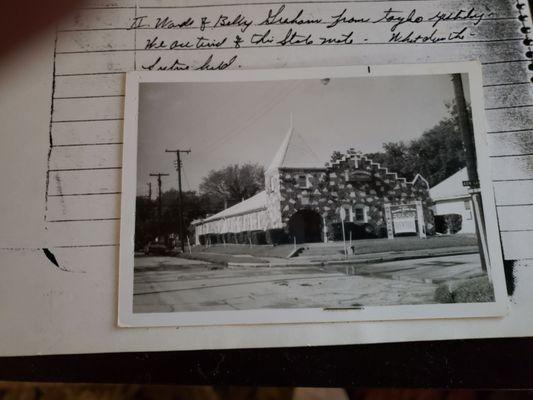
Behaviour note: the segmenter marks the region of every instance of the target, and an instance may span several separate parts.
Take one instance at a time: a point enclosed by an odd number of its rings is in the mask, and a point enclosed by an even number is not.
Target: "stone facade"
[[[433,216],[431,210],[431,200],[426,182],[421,178],[409,182],[368,159],[350,151],[330,166],[322,168],[280,168],[274,181],[280,182],[267,188],[267,193],[273,205],[279,200],[279,208],[281,212],[281,223],[284,228],[289,229],[291,220],[296,213],[302,210],[311,210],[319,214],[326,228],[325,233],[332,240],[332,224],[340,222],[340,207],[344,208],[346,213],[346,221],[371,225],[375,231],[386,230],[385,211],[385,204],[397,205],[404,204],[412,204],[419,200],[423,206],[426,231],[433,229]]]

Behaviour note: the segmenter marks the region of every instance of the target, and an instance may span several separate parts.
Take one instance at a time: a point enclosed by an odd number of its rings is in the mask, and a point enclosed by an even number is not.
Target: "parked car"
[[[149,242],[149,243],[145,245],[144,250],[145,255],[165,255],[169,254],[170,250],[164,243],[153,242]]]

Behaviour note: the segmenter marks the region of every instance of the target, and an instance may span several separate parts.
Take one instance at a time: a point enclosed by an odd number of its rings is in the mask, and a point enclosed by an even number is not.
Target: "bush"
[[[225,233],[225,237],[226,243],[231,244],[235,244],[235,234],[232,232],[227,232],[229,233]]]
[[[219,243],[218,240],[218,235],[213,233],[209,233],[208,235],[207,233],[207,238],[210,245],[211,243],[211,245]]]
[[[372,238],[376,238],[377,236],[375,227],[372,225],[367,223],[363,224],[359,224],[351,222],[345,222],[344,225],[345,237],[348,241],[351,233],[352,240]],[[331,225],[332,231],[330,236],[333,240],[338,241],[343,240],[342,229],[342,223],[338,222]],[[385,231],[385,237],[386,235],[386,229]]]
[[[435,231],[442,234],[454,234],[460,231],[462,227],[462,216],[458,214],[447,214],[434,217],[435,223]]]
[[[386,226],[381,226],[377,228],[376,237],[379,238],[387,238],[388,236],[388,231]]]
[[[455,303],[469,303],[490,302],[494,302],[494,292],[493,285],[489,281],[488,277],[484,277],[480,278],[474,278],[458,285],[453,292]]]
[[[435,291],[434,300],[439,303],[469,303],[494,302],[494,293],[493,286],[489,281],[488,277],[482,277],[480,278],[473,278],[459,284],[451,291],[448,285],[444,284],[439,286]]]
[[[276,245],[289,243],[290,241],[289,235],[285,231],[284,229],[270,229],[265,232],[266,240],[267,244]]]
[[[204,234],[200,235],[199,236],[199,244],[201,245],[205,245],[206,243],[206,235]]]
[[[266,232],[261,230],[255,230],[257,231],[252,231],[250,232],[252,244],[257,245],[263,245],[267,243],[266,238]]]
[[[239,237],[239,243],[246,244],[250,244],[250,236],[248,231],[242,231],[244,232],[240,232]]]
[[[443,285],[438,286],[436,290],[435,289],[434,300],[438,303],[454,303],[454,298],[452,293],[450,290],[449,286],[445,284],[441,284]]]

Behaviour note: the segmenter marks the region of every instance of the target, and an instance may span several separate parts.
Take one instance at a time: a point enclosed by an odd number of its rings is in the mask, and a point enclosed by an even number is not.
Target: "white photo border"
[[[508,297],[506,291],[501,247],[491,175],[491,168],[488,156],[481,65],[478,61],[452,63],[354,66],[309,68],[296,68],[269,70],[186,71],[164,72],[128,72],[126,78],[123,151],[119,267],[118,326],[123,327],[192,326],[321,323],[368,321],[429,319],[502,317],[508,313]],[[384,77],[412,75],[438,75],[442,74],[468,74],[468,80],[462,82],[470,95],[478,171],[482,196],[490,263],[488,270],[494,287],[495,302],[487,303],[432,304],[418,305],[367,306],[360,309],[295,308],[289,309],[256,309],[232,311],[206,311],[147,313],[133,313],[134,250],[138,123],[139,85],[144,83],[267,81],[362,77]]]

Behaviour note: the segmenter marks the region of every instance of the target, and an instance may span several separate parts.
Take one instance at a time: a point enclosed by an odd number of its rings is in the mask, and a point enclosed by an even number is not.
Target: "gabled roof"
[[[241,202],[218,213],[204,219],[198,222],[207,222],[225,218],[249,213],[256,211],[260,211],[266,209],[266,191],[261,191],[253,196]]]
[[[296,132],[291,121],[291,125],[283,141],[266,172],[271,172],[281,168],[324,168],[318,157],[304,140],[303,137]]]
[[[463,186],[463,181],[468,180],[467,169],[465,167],[436,185],[429,190],[430,196],[434,201],[439,200],[448,200],[467,197],[469,197],[468,188]]]

